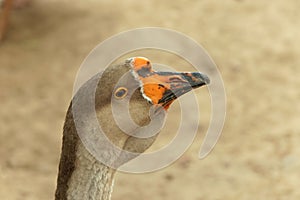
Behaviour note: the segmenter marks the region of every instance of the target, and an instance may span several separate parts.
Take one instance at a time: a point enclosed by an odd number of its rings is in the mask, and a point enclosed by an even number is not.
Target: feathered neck
[[[70,200],[68,199],[77,200],[89,199],[92,200],[109,200],[112,192],[113,180],[115,170],[108,167],[104,165],[98,161],[86,150],[84,146],[81,142],[77,134],[75,125],[73,120],[72,109],[72,103],[68,110],[64,126],[63,139],[62,151],[60,160],[58,177],[57,182],[57,187],[55,195],[55,200]]]

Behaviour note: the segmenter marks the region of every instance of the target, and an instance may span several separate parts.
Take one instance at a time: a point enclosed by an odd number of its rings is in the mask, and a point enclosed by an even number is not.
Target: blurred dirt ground
[[[148,26],[156,26],[174,29],[190,36],[206,48],[217,64],[225,82],[227,97],[227,116],[223,134],[213,152],[203,160],[198,160],[198,152],[209,121],[209,99],[205,90],[198,90],[203,114],[198,136],[185,155],[172,165],[158,172],[138,175],[119,173],[116,178],[113,199],[136,200],[140,199],[177,200],[259,199],[286,200],[300,199],[300,146],[299,104],[300,92],[300,58],[300,20],[300,0],[279,1],[253,0],[230,0],[226,1],[210,0],[194,1],[190,0],[174,1],[139,1],[127,0],[116,3],[106,0],[73,1],[61,0],[32,1],[26,8],[15,10],[12,14],[9,32],[6,39],[0,46],[0,178],[0,200],[13,200],[26,199],[30,200],[53,199],[61,144],[61,135],[64,116],[72,94],[72,88],[76,73],[82,61],[92,48],[105,39],[119,32],[134,28]],[[176,124],[176,104],[170,111],[170,121]],[[169,140],[171,135],[163,135],[156,145],[160,145]]]

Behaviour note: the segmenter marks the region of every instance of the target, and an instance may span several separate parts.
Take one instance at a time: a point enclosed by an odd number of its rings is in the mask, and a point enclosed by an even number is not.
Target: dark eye
[[[124,98],[127,94],[128,90],[126,89],[128,88],[120,87],[115,91],[115,94],[114,92],[115,97],[121,99],[119,98]]]

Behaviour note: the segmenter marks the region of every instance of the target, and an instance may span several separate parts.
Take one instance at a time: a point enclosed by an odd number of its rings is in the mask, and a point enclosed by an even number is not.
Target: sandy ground
[[[44,0],[34,1],[30,6],[13,12],[7,39],[0,46],[0,178],[0,200],[43,199],[53,199],[61,144],[61,135],[64,116],[72,94],[72,85],[81,62],[93,47],[108,37],[125,30],[147,26],[156,26],[170,28],[187,34],[205,47],[218,65],[225,83],[227,98],[227,116],[223,133],[214,151],[204,160],[198,160],[198,152],[210,118],[209,99],[206,90],[199,90],[199,103],[203,111],[197,138],[185,154],[176,162],[170,166],[157,172],[137,175],[120,173],[116,177],[113,199],[135,200],[140,199],[175,200],[262,199],[283,200],[300,199],[300,164],[299,155],[300,127],[299,123],[300,73],[300,60],[298,55],[300,51],[300,24],[299,1],[235,0],[222,1],[212,0],[193,1],[189,0],[177,1],[138,1],[128,0],[116,3],[107,0],[95,1],[75,1]],[[175,106],[170,109],[170,124],[176,124],[178,111]],[[165,133],[155,145],[159,146],[169,141],[172,137]],[[165,59],[166,64],[173,63]]]

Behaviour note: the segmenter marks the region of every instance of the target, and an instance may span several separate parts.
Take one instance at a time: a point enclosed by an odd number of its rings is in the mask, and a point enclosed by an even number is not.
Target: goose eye
[[[125,97],[127,95],[128,89],[123,87],[119,87],[115,92],[114,94],[116,98],[120,99]]]

